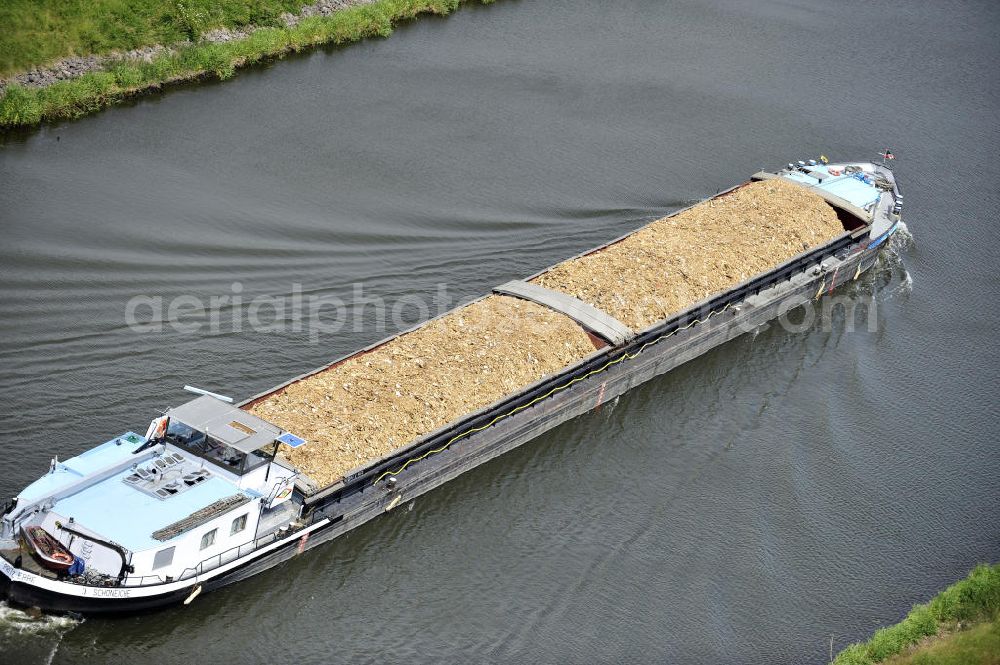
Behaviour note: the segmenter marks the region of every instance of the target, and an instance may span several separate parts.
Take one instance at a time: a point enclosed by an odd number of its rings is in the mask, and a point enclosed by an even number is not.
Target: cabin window
[[[200,549],[203,550],[211,546],[215,543],[217,532],[217,528],[207,532],[202,536],[200,545]]]
[[[247,514],[243,514],[232,521],[230,536],[243,531],[246,527],[247,519]]]
[[[155,570],[171,565],[172,563],[175,547],[173,546],[159,551],[154,555],[154,559],[152,569]]]
[[[210,462],[236,475],[243,475],[268,463],[269,457],[261,451],[254,451],[248,454],[240,451],[179,421],[171,420],[165,440],[186,452]],[[233,422],[229,425],[246,434],[254,433],[252,429],[240,423]]]

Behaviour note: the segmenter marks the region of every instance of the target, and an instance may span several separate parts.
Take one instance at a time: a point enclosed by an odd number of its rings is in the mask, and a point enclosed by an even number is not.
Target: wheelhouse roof
[[[72,518],[83,527],[134,552],[159,547],[164,542],[153,537],[153,533],[217,501],[239,494],[249,497],[249,493],[238,489],[230,482],[214,475],[186,491],[165,500],[143,493],[121,480],[133,471],[127,469],[56,502],[51,511],[65,518]]]
[[[197,430],[204,432],[215,439],[243,453],[249,453],[274,443],[276,439],[284,433],[282,429],[243,410],[208,395],[204,395],[167,411],[167,415],[173,420],[179,421]]]

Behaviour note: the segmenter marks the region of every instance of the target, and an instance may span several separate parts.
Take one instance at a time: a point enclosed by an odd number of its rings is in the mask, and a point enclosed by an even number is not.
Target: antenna
[[[233,398],[219,394],[211,392],[207,390],[193,386],[185,385],[184,390],[192,393],[209,396],[228,403],[233,403]]]

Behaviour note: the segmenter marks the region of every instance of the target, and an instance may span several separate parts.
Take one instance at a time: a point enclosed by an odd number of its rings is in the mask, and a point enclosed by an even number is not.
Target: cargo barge
[[[813,160],[753,175],[750,181],[524,280],[507,282],[488,296],[528,318],[579,335],[559,350],[566,365],[554,370],[527,354],[539,367],[528,384],[505,393],[457,417],[438,407],[443,424],[430,418],[419,419],[424,430],[409,440],[354,452],[335,432],[298,419],[292,398],[318,383],[326,391],[349,370],[363,375],[366,360],[444,321],[428,322],[235,404],[208,392],[155,418],[143,435],[131,431],[63,462],[53,460],[49,471],[4,506],[0,536],[0,593],[14,603],[53,612],[118,615],[192,601],[203,593],[254,575],[330,540],[567,421],[802,304],[821,297],[868,270],[900,223],[902,197],[892,172],[883,163],[857,162],[834,164]],[[599,269],[602,261],[647,243],[653,261],[661,248],[649,245],[653,224],[659,233],[696,214],[723,214],[727,203],[768,182],[802,191],[835,216],[836,233],[771,266],[714,292],[711,281],[701,280],[708,295],[645,325],[664,304],[642,310],[627,298],[606,298],[604,293],[573,285],[573,269]],[[300,422],[314,433],[308,440],[287,423]],[[345,471],[344,453],[364,458]],[[731,282],[741,275],[723,264]],[[322,398],[336,407],[337,399],[328,393]]]

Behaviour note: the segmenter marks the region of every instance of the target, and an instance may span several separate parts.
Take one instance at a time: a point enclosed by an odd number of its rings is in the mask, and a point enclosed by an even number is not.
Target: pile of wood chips
[[[514,298],[494,295],[463,307],[383,345],[295,383],[246,408],[250,412],[308,440],[307,445],[294,449],[283,448],[283,456],[321,486],[329,485],[354,468],[381,457],[423,435],[560,370],[596,350],[586,333],[573,320],[539,305]]]
[[[595,351],[588,336],[573,320],[539,305],[510,297],[493,295],[449,313],[383,345],[295,383],[249,406],[248,411],[308,440],[307,446],[283,451],[284,456],[322,487],[334,483],[349,471],[384,456],[419,437],[564,368]],[[845,232],[835,212],[822,198],[782,179],[750,183],[728,194],[656,222],[609,247],[560,264],[532,281],[541,285],[570,294],[609,313],[636,330],[642,330],[699,301],[780,264],[809,248],[825,243]]]
[[[845,232],[833,208],[817,195],[796,184],[778,179],[752,182],[718,198],[704,202],[678,214],[657,221],[617,243],[579,258],[567,260],[531,281],[540,285],[572,295],[610,314],[638,332],[712,295],[730,288],[758,274],[768,271],[808,249],[824,244]]]

